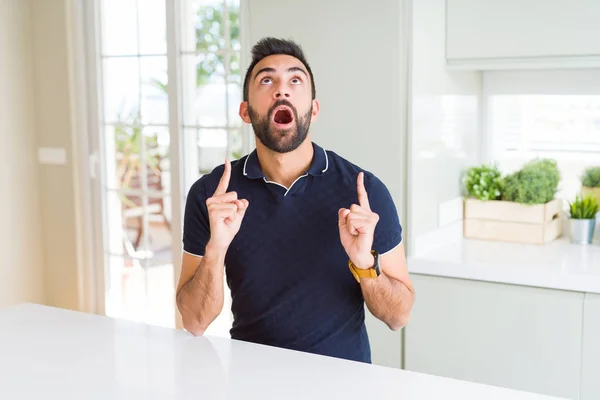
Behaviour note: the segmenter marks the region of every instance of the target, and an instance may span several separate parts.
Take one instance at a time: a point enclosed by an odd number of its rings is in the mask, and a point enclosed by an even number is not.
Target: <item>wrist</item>
[[[229,245],[223,245],[209,240],[209,241],[206,246],[205,252],[205,256],[208,256],[212,258],[215,258],[224,260],[226,254],[228,249]]]
[[[372,253],[367,254],[369,255],[360,256],[362,257],[357,257],[355,261],[354,259],[351,260],[354,265],[355,266],[360,269],[365,269],[365,270],[373,267],[375,263],[375,259]]]

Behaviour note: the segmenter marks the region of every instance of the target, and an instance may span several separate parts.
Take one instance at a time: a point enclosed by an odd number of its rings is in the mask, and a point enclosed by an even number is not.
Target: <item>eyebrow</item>
[[[270,67],[266,67],[262,68],[255,74],[254,79],[256,79],[260,74],[264,72],[275,73],[277,69]],[[287,69],[287,72],[292,72],[297,71],[302,72],[308,79],[308,75],[307,73],[303,68],[296,66]]]

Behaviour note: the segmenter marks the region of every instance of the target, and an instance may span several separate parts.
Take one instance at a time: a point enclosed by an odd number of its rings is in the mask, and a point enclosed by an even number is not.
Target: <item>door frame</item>
[[[104,168],[102,168],[102,161],[103,147],[100,133],[103,119],[103,104],[101,100],[102,75],[100,65],[100,40],[101,36],[100,11],[100,2],[92,1],[78,0],[81,4],[84,27],[83,37],[85,42],[84,56],[86,63],[86,84],[87,95],[85,99],[87,114],[87,138],[89,142],[89,146],[85,153],[85,157],[88,161],[88,168],[87,181],[89,185],[90,198],[88,202],[93,223],[88,231],[92,238],[92,265],[94,280],[95,313],[106,315],[105,292],[105,262],[104,251],[105,233],[103,229],[104,221],[103,222],[105,199],[101,184],[104,180]]]
[[[91,298],[87,301],[93,304],[90,311],[102,315],[106,314],[107,259],[105,253],[105,245],[108,239],[106,230],[107,200],[103,184],[106,180],[105,173],[104,144],[102,138],[104,115],[102,96],[103,81],[101,63],[101,41],[102,33],[100,1],[70,0],[77,3],[79,19],[78,25],[81,29],[80,35],[83,48],[79,55],[84,75],[83,92],[78,100],[86,115],[85,122],[87,135],[83,135],[86,145],[78,150],[82,166],[81,182],[86,185],[89,196],[81,202],[86,203],[89,223],[82,226],[80,232],[89,237],[89,248],[92,248],[87,264],[90,277],[90,283],[84,294]],[[182,0],[164,0],[166,9],[169,121],[170,144],[169,149],[171,180],[170,194],[171,200],[172,229],[171,260],[173,264],[174,282],[176,287],[181,271],[184,202],[185,196],[184,190],[183,141],[183,114],[181,101],[182,85],[180,58],[182,36],[179,22],[182,6]],[[248,49],[248,9],[244,0],[240,0],[240,38],[243,49]],[[242,131],[244,153],[248,153],[254,148],[253,134],[249,125],[243,124]],[[245,69],[249,63],[246,53],[242,50],[241,59],[241,68]],[[182,328],[181,317],[175,304],[176,328]]]

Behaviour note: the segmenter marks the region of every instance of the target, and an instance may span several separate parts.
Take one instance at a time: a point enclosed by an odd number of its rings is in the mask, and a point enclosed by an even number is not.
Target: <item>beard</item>
[[[248,112],[255,135],[266,148],[278,153],[285,153],[290,152],[298,148],[305,140],[308,134],[311,122],[312,108],[312,103],[309,110],[304,116],[299,118],[297,110],[288,100],[278,100],[269,110],[266,116],[262,117],[249,105]],[[294,117],[295,125],[287,129],[279,129],[270,127],[273,119],[273,113],[276,108],[283,105],[289,107],[292,111]]]

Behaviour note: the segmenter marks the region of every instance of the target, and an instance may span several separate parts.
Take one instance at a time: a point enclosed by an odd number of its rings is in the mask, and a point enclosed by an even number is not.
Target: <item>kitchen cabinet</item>
[[[470,69],[483,69],[563,67],[589,67],[600,66],[600,1],[594,0],[576,0],[570,1],[556,0],[446,0],[446,56],[448,65]]]
[[[600,294],[585,294],[584,309],[583,339],[582,358],[581,400],[595,400],[600,399]]]
[[[443,277],[412,274],[416,296],[411,319],[405,330],[405,366],[407,370],[477,382],[572,399],[578,399],[580,389],[583,312],[584,293],[560,290]],[[600,301],[595,297],[587,312],[596,316],[596,322],[589,325],[588,340],[589,351],[597,353],[600,345]],[[594,391],[597,384],[592,376],[598,377],[600,357],[588,358],[589,392]]]
[[[370,342],[372,363],[376,365],[401,369],[402,353],[402,331],[393,331],[384,323],[371,314],[365,305],[365,321]]]

